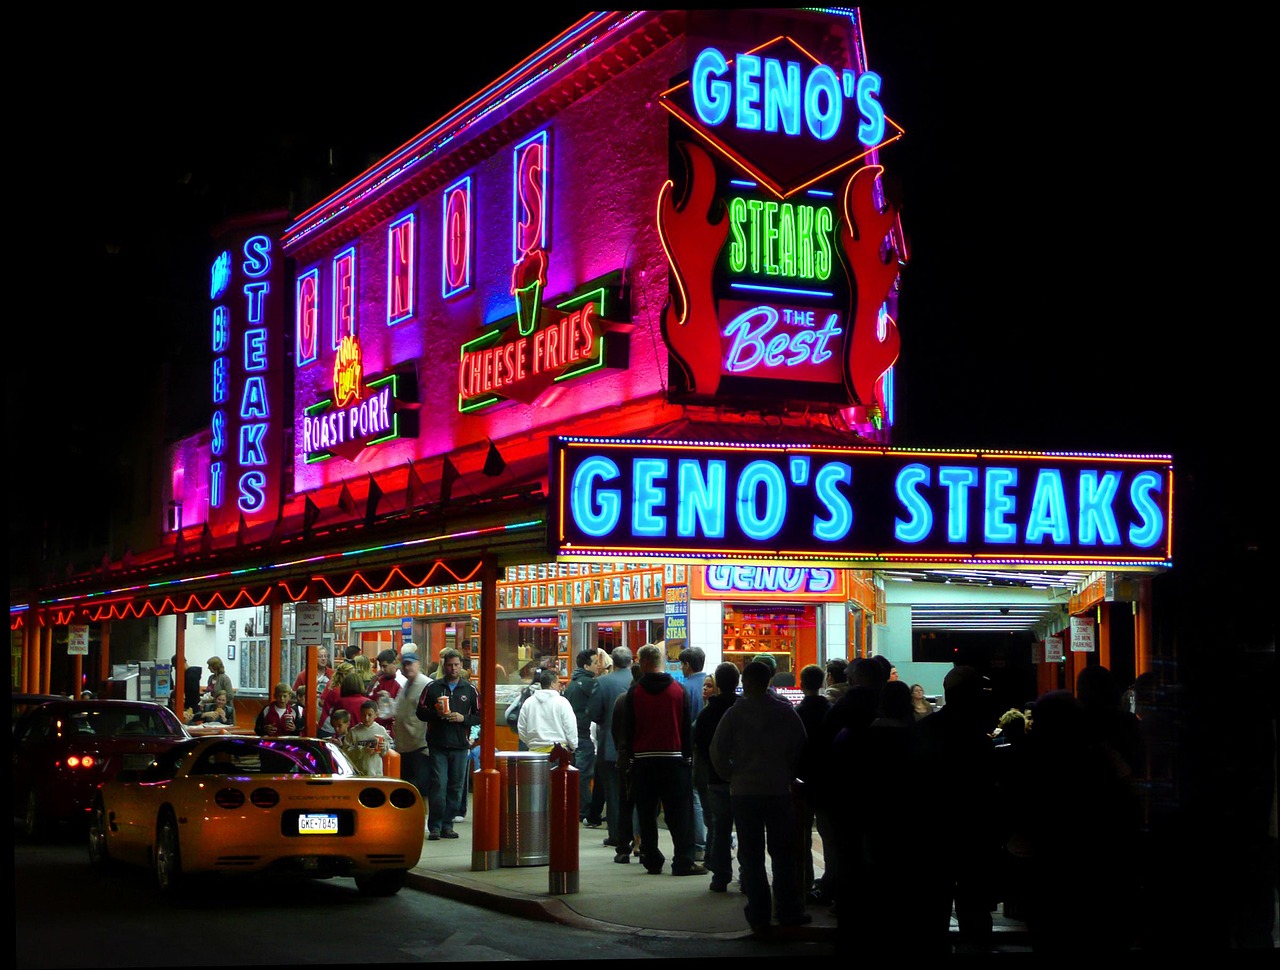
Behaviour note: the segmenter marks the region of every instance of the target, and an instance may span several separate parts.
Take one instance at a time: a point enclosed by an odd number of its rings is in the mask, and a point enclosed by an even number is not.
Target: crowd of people
[[[911,939],[920,955],[949,953],[952,914],[964,943],[989,943],[996,906],[1028,922],[1036,948],[1105,954],[1129,947],[1135,931],[1124,882],[1105,875],[1136,849],[1140,823],[1139,783],[1150,764],[1142,727],[1107,668],[1093,664],[1080,671],[1075,691],[1051,691],[1019,707],[996,710],[989,680],[975,668],[956,665],[944,678],[942,704],[934,703],[919,684],[907,685],[883,657],[836,659],[798,671],[799,704],[778,694],[779,673],[768,657],[706,671],[704,651],[688,647],[679,654],[681,678],[671,676],[665,646],[650,643],[633,654],[629,648],[581,650],[567,685],[549,665],[537,663],[510,716],[522,750],[571,752],[579,774],[579,819],[589,829],[607,828],[603,842],[620,865],[638,861],[650,873],[708,877],[711,892],[726,893],[737,874],[747,923],[756,932],[808,923],[814,907],[827,907],[844,930],[870,938]],[[415,785],[428,803],[427,839],[457,839],[480,735],[479,698],[457,649],[442,650],[434,678],[427,674],[413,642],[383,652],[374,666],[358,655],[331,666],[326,650],[319,651],[316,674],[320,734],[336,738],[361,773],[381,775],[387,751],[399,754],[401,776]],[[278,685],[253,726],[258,735],[289,735],[304,731],[306,670]],[[234,692],[218,658],[211,658],[205,699],[187,713],[190,723],[234,724]],[[815,832],[822,845],[822,864],[815,868],[812,849]],[[668,832],[672,858],[664,856],[659,819]]]
[[[1018,709],[998,710],[988,678],[975,668],[957,665],[946,676],[939,704],[926,697],[921,686],[900,681],[885,658],[839,659],[798,671],[799,704],[777,693],[776,668],[762,660],[705,671],[703,651],[688,648],[680,654],[683,682],[668,673],[665,649],[647,644],[633,658],[625,647],[613,653],[608,671],[591,651],[582,651],[567,691],[586,700],[567,704],[550,682],[540,688],[549,695],[521,725],[546,725],[553,710],[555,728],[520,733],[534,751],[554,743],[575,751],[589,738],[594,752],[593,785],[582,785],[582,824],[605,824],[616,863],[639,861],[648,872],[707,876],[711,892],[726,893],[737,875],[747,923],[756,932],[808,923],[815,907],[829,908],[844,931],[870,939],[913,940],[918,954],[949,954],[953,913],[962,942],[979,948],[992,942],[993,913],[1000,905],[1028,923],[1037,950],[1113,953],[1131,946],[1136,929],[1124,882],[1105,875],[1135,851],[1139,830],[1139,777],[1146,768],[1142,734],[1106,667],[1087,666],[1073,691],[1052,691]],[[668,863],[657,824],[664,820],[673,854]],[[813,834],[822,841],[822,864],[814,867]],[[594,794],[601,795],[602,816],[590,812]]]

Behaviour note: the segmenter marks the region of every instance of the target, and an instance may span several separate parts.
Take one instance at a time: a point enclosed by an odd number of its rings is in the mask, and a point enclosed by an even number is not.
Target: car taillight
[[[416,789],[410,786],[395,788],[390,795],[390,801],[396,808],[405,809],[410,808],[418,802],[418,795]]]
[[[240,790],[232,788],[225,788],[218,791],[214,798],[216,804],[220,807],[226,809],[235,809],[240,807],[244,804],[245,798],[244,794]]]
[[[90,769],[94,767],[97,763],[96,759],[91,755],[86,755],[80,756],[72,755],[67,758],[66,763],[68,767]]]
[[[280,798],[278,792],[273,789],[263,787],[254,789],[250,795],[250,800],[253,805],[259,808],[268,809],[278,805]]]

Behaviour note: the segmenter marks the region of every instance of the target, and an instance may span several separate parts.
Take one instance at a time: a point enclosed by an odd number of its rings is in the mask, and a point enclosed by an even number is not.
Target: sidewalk
[[[511,915],[610,932],[686,938],[690,935],[728,939],[751,937],[743,912],[744,900],[735,881],[726,893],[709,892],[709,876],[671,876],[672,843],[667,829],[659,827],[660,846],[669,863],[661,875],[649,875],[634,856],[629,864],[614,863],[614,850],[601,844],[608,830],[579,827],[578,893],[552,894],[549,865],[496,868],[488,871],[471,872],[472,830],[469,817],[455,824],[460,839],[425,842],[422,858],[409,877],[407,887]],[[834,940],[836,920],[825,907],[810,907],[811,925],[793,928],[774,927],[775,938],[822,941]],[[1025,936],[1024,924],[1003,918],[999,911],[993,914],[998,939],[1010,942]],[[815,870],[822,871],[821,845],[815,833],[814,856]]]

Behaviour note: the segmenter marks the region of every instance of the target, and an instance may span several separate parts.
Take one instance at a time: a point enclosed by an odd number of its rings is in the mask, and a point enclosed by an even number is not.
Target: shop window
[[[812,605],[795,606],[780,604],[726,603],[724,607],[722,651],[725,659],[741,668],[761,654],[768,653],[774,657],[778,673],[793,673],[797,672],[797,656],[802,652],[812,657],[816,638],[816,608]]]

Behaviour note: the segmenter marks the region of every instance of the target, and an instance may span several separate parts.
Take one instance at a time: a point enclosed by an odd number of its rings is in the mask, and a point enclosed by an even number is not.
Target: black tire
[[[28,840],[41,840],[48,834],[48,822],[44,817],[43,808],[41,801],[35,789],[33,788],[28,791],[22,822],[22,832]]]
[[[354,877],[357,888],[364,895],[380,897],[394,896],[404,886],[406,875],[406,870],[389,870],[375,873],[359,874]]]
[[[107,843],[108,835],[108,824],[104,805],[100,795],[96,800],[90,818],[87,841],[90,864],[99,869],[109,869],[113,863]]]
[[[181,892],[185,879],[182,869],[179,834],[176,820],[171,811],[167,810],[161,814],[157,824],[156,842],[153,854],[153,864],[158,886],[162,893],[168,895],[175,895]]]

